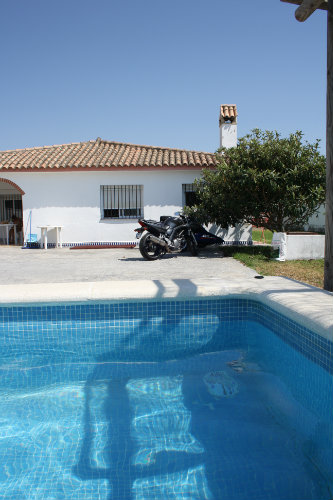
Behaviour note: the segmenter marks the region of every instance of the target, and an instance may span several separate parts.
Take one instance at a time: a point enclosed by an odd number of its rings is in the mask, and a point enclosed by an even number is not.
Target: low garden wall
[[[279,260],[316,259],[320,259],[324,258],[325,239],[325,235],[315,233],[299,232],[276,233],[276,231],[273,235],[272,244],[273,248],[279,248]]]

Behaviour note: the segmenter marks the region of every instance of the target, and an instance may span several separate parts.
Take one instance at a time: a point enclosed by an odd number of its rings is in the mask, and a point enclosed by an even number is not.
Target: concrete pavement
[[[138,249],[118,249],[120,248],[71,250],[67,248],[42,250],[38,249],[25,249],[13,246],[0,246],[0,284],[24,284],[78,282],[92,282],[122,280],[143,280],[214,278],[229,279],[251,277],[256,274],[254,270],[248,268],[231,258],[224,258],[220,250],[213,248],[203,250],[195,258],[188,253],[176,254],[169,254],[155,261],[147,261],[143,259]]]

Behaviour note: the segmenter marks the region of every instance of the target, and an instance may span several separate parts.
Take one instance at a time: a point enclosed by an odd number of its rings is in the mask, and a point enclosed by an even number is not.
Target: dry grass
[[[259,274],[267,276],[285,276],[323,289],[324,275],[324,260],[301,260],[281,262],[269,259],[261,255],[248,255],[236,252],[233,257],[242,262],[249,267],[256,270]]]

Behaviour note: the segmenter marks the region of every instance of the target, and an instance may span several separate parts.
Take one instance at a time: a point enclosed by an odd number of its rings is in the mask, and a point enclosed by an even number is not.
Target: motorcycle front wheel
[[[151,241],[150,235],[151,234],[147,233],[141,237],[139,245],[139,249],[142,256],[147,260],[155,260],[161,257],[166,253],[163,247],[162,247]]]

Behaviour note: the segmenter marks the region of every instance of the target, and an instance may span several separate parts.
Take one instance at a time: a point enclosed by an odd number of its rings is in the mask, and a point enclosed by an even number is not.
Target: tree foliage
[[[246,222],[275,231],[287,231],[303,226],[311,215],[316,213],[325,200],[325,157],[319,153],[319,142],[302,144],[302,132],[298,131],[287,138],[282,138],[278,132],[255,130],[239,140],[237,147],[227,149],[223,148],[217,152],[217,168],[213,170],[205,169],[202,178],[196,181],[198,203],[188,211],[200,221],[206,223],[211,222],[225,228],[241,222]]]

